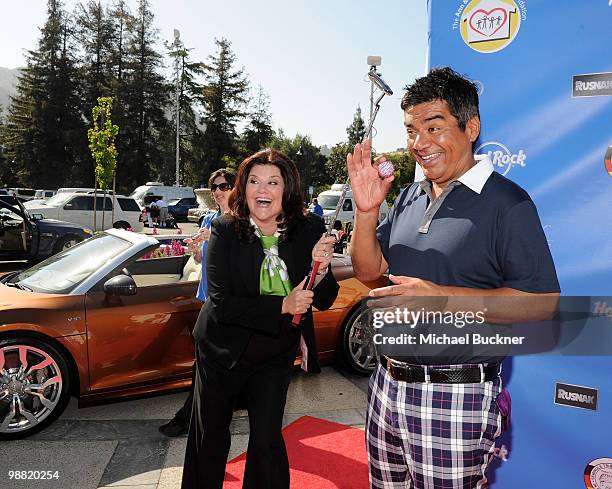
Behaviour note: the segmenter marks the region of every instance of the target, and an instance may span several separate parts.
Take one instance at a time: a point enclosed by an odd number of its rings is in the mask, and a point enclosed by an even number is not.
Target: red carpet
[[[362,430],[312,417],[304,416],[284,428],[283,433],[288,452],[291,480],[291,489],[368,489],[368,473],[364,434]],[[241,489],[246,454],[244,453],[227,464],[224,489]]]

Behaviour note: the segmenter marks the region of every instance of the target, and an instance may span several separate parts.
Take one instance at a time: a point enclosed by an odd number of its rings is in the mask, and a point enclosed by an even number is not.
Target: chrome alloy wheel
[[[55,359],[43,350],[30,345],[19,344],[0,346],[0,435],[14,434],[29,430],[42,422],[54,412],[62,396],[63,383],[60,367]]]
[[[368,319],[368,310],[354,315],[345,334],[345,347],[350,365],[353,369],[363,374],[371,373],[374,369],[377,361],[375,345],[373,339],[375,330]]]

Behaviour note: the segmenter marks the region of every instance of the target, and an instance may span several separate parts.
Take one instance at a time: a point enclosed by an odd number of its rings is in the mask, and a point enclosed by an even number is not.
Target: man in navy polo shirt
[[[347,162],[356,209],[353,237],[352,258],[356,276],[362,280],[373,280],[388,271],[392,285],[372,291],[372,296],[469,296],[480,297],[515,296],[530,297],[558,295],[560,290],[552,258],[534,203],[522,188],[494,171],[487,156],[474,156],[473,148],[480,132],[477,86],[448,68],[434,70],[407,87],[401,105],[404,112],[408,148],[423,171],[425,178],[402,190],[386,220],[376,229],[379,207],[390,189],[394,177],[381,178],[371,162],[370,141],[356,145]],[[492,363],[440,365],[440,358],[418,356],[406,348],[405,354],[384,358],[370,380],[366,432],[371,488],[470,489],[488,486],[485,471],[493,454],[495,439],[500,435],[502,418],[497,402],[501,389],[498,364]]]

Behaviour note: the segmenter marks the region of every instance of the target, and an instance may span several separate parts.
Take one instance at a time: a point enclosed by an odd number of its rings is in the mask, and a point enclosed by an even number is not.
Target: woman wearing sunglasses
[[[203,262],[200,282],[196,296],[201,302],[205,302],[208,294],[205,260],[212,221],[229,210],[228,199],[236,178],[234,171],[226,168],[217,170],[211,174],[208,183],[218,209],[209,213],[203,218],[200,230],[191,238],[185,240],[189,251],[197,263]],[[189,395],[181,408],[169,422],[159,427],[159,431],[166,436],[173,437],[184,435],[188,432],[189,423],[193,401],[193,383]],[[195,365],[193,379],[195,377]]]
[[[334,238],[325,236],[323,221],[317,216],[304,212],[300,178],[294,163],[285,154],[267,148],[242,161],[229,202],[230,212],[213,221],[207,259],[209,297],[201,311],[194,330],[197,369],[194,393],[194,402],[186,450],[182,489],[222,489],[230,443],[230,425],[234,407],[240,395],[246,391],[249,422],[249,437],[242,489],[289,489],[289,463],[281,430],[285,403],[293,365],[300,345],[302,352],[302,369],[315,372],[320,371],[317,360],[311,304],[319,310],[329,309],[336,298],[339,287],[330,269]],[[312,290],[302,290],[313,259],[322,262]],[[300,313],[303,320],[296,326],[292,325],[292,316]]]

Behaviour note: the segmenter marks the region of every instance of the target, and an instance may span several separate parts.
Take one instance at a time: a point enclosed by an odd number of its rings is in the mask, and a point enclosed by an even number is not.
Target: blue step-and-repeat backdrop
[[[612,138],[612,0],[429,0],[429,67],[448,66],[476,81],[479,87],[482,131],[476,152],[489,154],[497,170],[526,189],[537,205],[558,271],[563,295],[601,296],[588,303],[592,313],[608,314],[612,331]],[[505,364],[505,374],[513,400],[513,427],[498,443],[499,452],[490,472],[493,489],[537,488],[574,489],[586,487],[612,489],[612,356],[552,356],[514,357]],[[601,341],[612,341],[612,334],[605,334]]]

